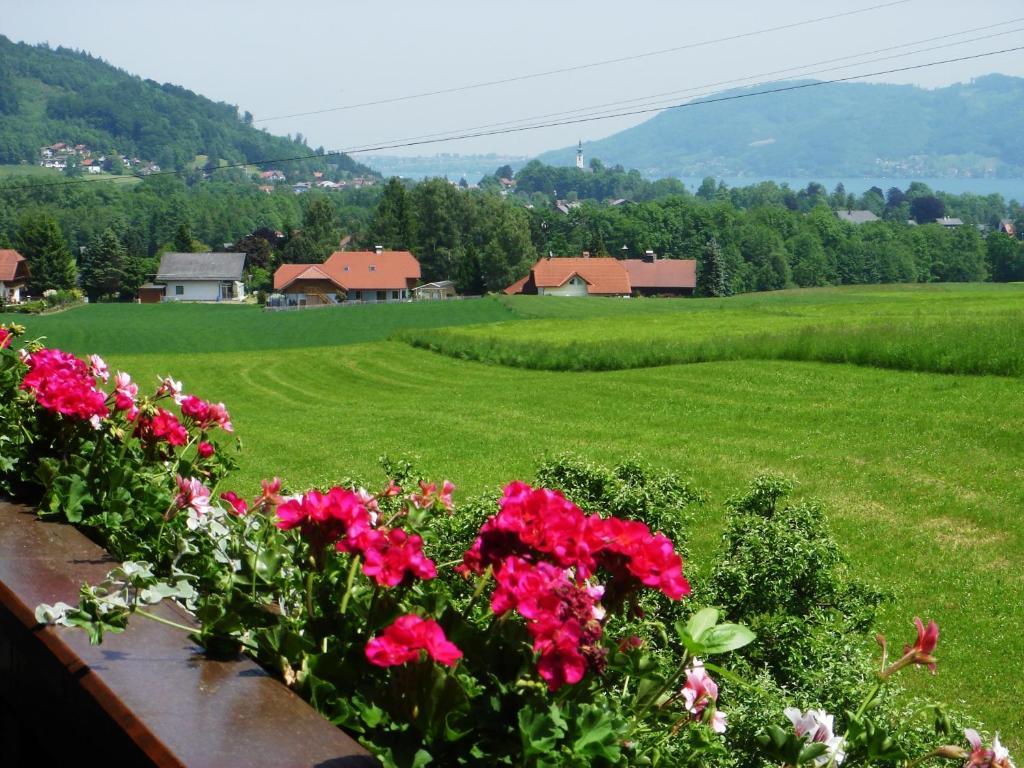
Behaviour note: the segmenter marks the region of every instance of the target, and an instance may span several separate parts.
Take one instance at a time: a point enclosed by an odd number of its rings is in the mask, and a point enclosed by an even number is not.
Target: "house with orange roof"
[[[506,288],[504,292],[509,295],[518,294],[567,296],[629,296],[635,293],[643,295],[692,295],[696,282],[696,265],[694,260],[657,259],[651,250],[644,259],[623,260],[607,257],[592,258],[586,251],[582,257],[549,257],[539,260],[531,269],[530,273]]]
[[[335,251],[323,264],[284,264],[274,273],[274,291],[284,295],[288,306],[310,306],[332,304],[344,301],[379,302],[409,300],[412,296],[411,291],[419,281],[421,274],[420,264],[409,251],[385,251],[381,246],[372,251]]]
[[[27,260],[16,250],[6,249],[0,249],[0,298],[4,303],[17,304],[22,301],[22,292],[29,277],[29,269]]]
[[[586,251],[582,257],[549,257],[540,259],[531,269],[528,275],[505,289],[505,294],[555,295],[560,296],[630,296],[632,291],[628,275],[620,259],[601,257],[592,258]]]

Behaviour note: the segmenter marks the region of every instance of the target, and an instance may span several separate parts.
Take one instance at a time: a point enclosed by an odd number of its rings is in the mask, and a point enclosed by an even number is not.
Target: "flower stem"
[[[350,597],[352,592],[355,576],[361,561],[361,557],[357,555],[353,555],[346,582],[346,590],[341,602],[340,613],[343,616],[346,612]]]

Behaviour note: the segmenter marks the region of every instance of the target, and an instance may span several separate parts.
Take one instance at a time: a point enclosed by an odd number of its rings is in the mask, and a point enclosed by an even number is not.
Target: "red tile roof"
[[[629,276],[630,283],[633,288],[696,288],[696,261],[680,259],[661,259],[652,263],[637,259],[629,259],[622,262]]]
[[[576,274],[587,282],[588,295],[600,295],[631,294],[631,287],[628,275],[620,260],[612,258],[591,258],[575,257],[573,258],[544,258],[537,262],[531,270],[534,282],[538,288],[555,288],[563,285]]]
[[[420,264],[409,251],[354,251],[350,252],[336,251],[322,265],[282,265],[274,274],[274,290],[282,290],[297,279],[328,280],[346,290],[397,290],[409,288],[409,282],[418,280],[421,275]]]
[[[0,281],[7,282],[12,282],[28,277],[28,266],[23,256],[15,250],[5,249],[0,249]]]
[[[523,293],[524,286],[530,280],[531,275],[527,275],[504,289],[504,293],[508,295],[513,295]]]

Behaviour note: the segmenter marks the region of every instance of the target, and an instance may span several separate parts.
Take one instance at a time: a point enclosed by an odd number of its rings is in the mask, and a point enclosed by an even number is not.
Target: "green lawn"
[[[897,601],[885,610],[882,628],[897,646],[910,637],[912,616],[934,617],[942,627],[939,676],[911,675],[919,690],[952,701],[965,699],[968,712],[1008,735],[1024,732],[1024,715],[1017,701],[1024,674],[1015,660],[1024,648],[1023,575],[1024,536],[1016,520],[1024,504],[1024,402],[1017,377],[943,375],[811,362],[738,360],[601,372],[528,370],[457,360],[384,339],[397,329],[492,322],[469,333],[553,334],[557,322],[565,335],[610,333],[623,322],[621,338],[639,345],[667,332],[722,332],[706,318],[724,317],[741,332],[745,312],[754,324],[786,323],[792,315],[850,325],[897,317],[905,324],[921,319],[926,340],[938,317],[1009,316],[1024,296],[1020,287],[970,286],[953,288],[809,291],[717,301],[581,301],[525,297],[429,305],[389,305],[271,314],[247,307],[161,306],[94,306],[27,320],[30,335],[46,333],[51,342],[80,352],[97,351],[144,382],[167,372],[183,379],[188,390],[228,403],[244,450],[233,486],[250,493],[260,477],[280,473],[294,489],[347,476],[377,478],[376,459],[383,453],[412,455],[431,477],[450,477],[464,494],[495,488],[511,479],[531,476],[540,455],[569,449],[608,463],[639,454],[657,466],[679,470],[711,494],[693,537],[690,573],[701,574],[718,542],[723,500],[763,468],[780,471],[798,480],[798,492],[825,500],[846,552],[863,573],[893,589]]]

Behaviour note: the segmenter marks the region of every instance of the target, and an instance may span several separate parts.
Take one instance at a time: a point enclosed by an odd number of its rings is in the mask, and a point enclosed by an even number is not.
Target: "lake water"
[[[1001,194],[1007,201],[1013,200],[1024,201],[1024,179],[980,178],[866,178],[854,177],[852,178],[820,178],[816,179],[784,178],[775,178],[769,179],[781,185],[786,182],[792,190],[804,189],[811,181],[820,182],[830,193],[840,181],[848,193],[860,195],[875,185],[885,191],[894,186],[904,190],[914,181],[925,183],[933,190],[956,194],[970,193],[983,196],[995,193]],[[743,187],[759,183],[762,179],[751,177],[723,177],[722,180],[731,187]],[[681,179],[690,191],[698,189],[703,179],[686,177]]]

